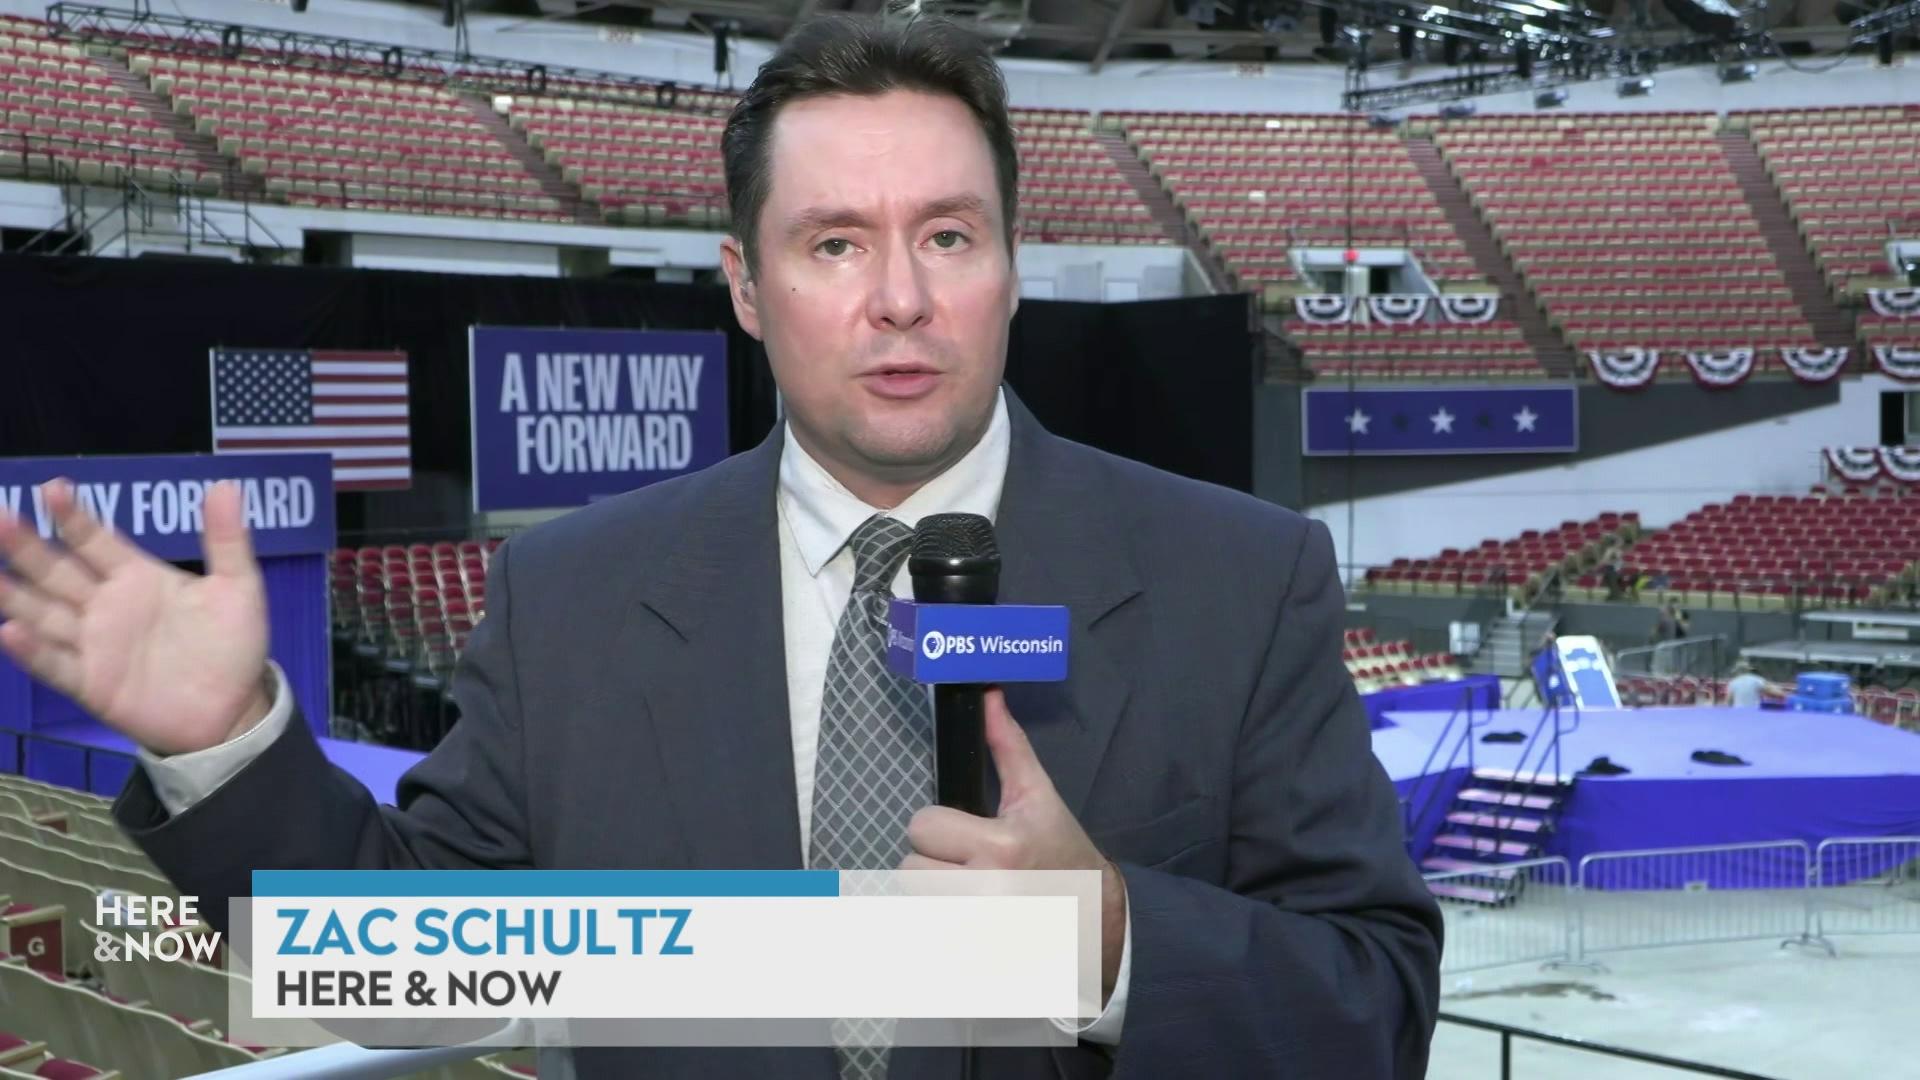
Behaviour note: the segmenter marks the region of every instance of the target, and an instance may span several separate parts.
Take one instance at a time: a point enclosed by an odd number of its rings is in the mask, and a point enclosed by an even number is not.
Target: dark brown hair
[[[733,229],[750,264],[754,260],[758,217],[770,191],[769,148],[773,124],[780,109],[793,101],[828,94],[876,96],[896,89],[951,95],[967,106],[980,124],[993,154],[1009,248],[1015,227],[1018,180],[1016,140],[1008,112],[1006,88],[1000,70],[981,39],[953,23],[937,18],[918,18],[905,23],[838,13],[814,17],[799,27],[764,65],[729,117],[722,139],[725,177]]]

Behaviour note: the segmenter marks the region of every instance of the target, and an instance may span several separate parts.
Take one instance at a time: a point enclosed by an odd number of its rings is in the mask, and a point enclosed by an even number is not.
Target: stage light
[[[444,27],[451,28],[455,26],[459,20],[460,14],[460,0],[442,0],[441,5],[442,22]]]
[[[291,0],[291,8],[294,13],[304,13],[308,7],[308,0]]]
[[[1893,34],[1889,31],[1881,34],[1876,40],[1876,51],[1878,62],[1881,66],[1892,66],[1894,58],[1894,41]]]
[[[1460,60],[1460,38],[1450,34],[1443,39],[1443,58],[1445,63],[1450,66],[1457,66]]]
[[[1409,24],[1403,24],[1398,27],[1398,35],[1399,55],[1402,60],[1413,60],[1415,47],[1415,34],[1414,27]]]
[[[1563,88],[1555,88],[1537,92],[1534,98],[1535,108],[1553,108],[1562,106],[1568,99],[1569,93]]]
[[[1522,79],[1531,79],[1533,69],[1531,48],[1523,42],[1516,47],[1515,62],[1516,74]]]
[[[1719,81],[1723,84],[1728,84],[1751,81],[1757,74],[1757,65],[1750,62],[1721,65],[1719,72]]]
[[[1650,94],[1654,85],[1654,81],[1651,77],[1640,76],[1622,80],[1617,87],[1618,96],[1623,97],[1644,96]]]
[[[1330,46],[1334,44],[1338,29],[1338,14],[1335,9],[1328,7],[1323,7],[1318,10],[1318,18],[1319,34],[1322,45]]]
[[[724,21],[713,25],[713,61],[715,75],[726,75],[729,63],[729,43],[730,25]]]

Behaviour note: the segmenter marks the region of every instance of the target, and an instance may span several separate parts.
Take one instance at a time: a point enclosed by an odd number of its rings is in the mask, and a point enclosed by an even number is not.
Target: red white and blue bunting
[[[1888,477],[1907,483],[1920,483],[1920,446],[1880,447],[1881,466]]]
[[[1920,484],[1920,447],[1830,447],[1824,452],[1832,473],[1851,483],[1864,483],[1873,481],[1882,476],[1905,484]]]
[[[1660,351],[1636,346],[1612,352],[1591,350],[1588,355],[1596,376],[1601,382],[1615,389],[1637,389],[1651,382],[1659,369]]]
[[[1476,324],[1492,321],[1498,310],[1499,293],[1474,293],[1470,294],[1442,294],[1438,297],[1442,313],[1447,322],[1458,324]]]
[[[1389,325],[1408,325],[1422,321],[1426,313],[1430,296],[1423,294],[1390,294],[1367,296],[1368,310],[1376,322]]]
[[[1365,297],[1365,309],[1372,322],[1383,325],[1412,325],[1425,321],[1436,300],[1442,321],[1449,324],[1482,324],[1492,321],[1498,313],[1499,293],[1483,293],[1435,295],[1418,293],[1369,295]],[[1295,312],[1300,319],[1316,325],[1337,325],[1354,321],[1359,307],[1356,297],[1340,294],[1306,294],[1295,297]]]
[[[1850,356],[1850,348],[1843,347],[1781,347],[1779,352],[1784,364],[1799,381],[1806,383],[1824,383],[1837,377],[1845,367]]]
[[[1352,297],[1342,294],[1309,294],[1295,297],[1296,312],[1303,321],[1318,325],[1334,325],[1347,323],[1351,320],[1353,312]]]
[[[1876,363],[1881,371],[1894,378],[1906,381],[1920,381],[1920,346],[1874,345],[1873,350]]]
[[[1894,318],[1920,318],[1920,287],[1903,287],[1897,288],[1868,290],[1869,303],[1873,311],[1883,316]]]
[[[1697,382],[1710,388],[1722,388],[1735,386],[1745,381],[1753,370],[1754,350],[1750,348],[1738,348],[1721,352],[1705,351],[1688,351],[1685,356]]]
[[[1834,474],[1849,482],[1862,483],[1876,479],[1882,470],[1879,447],[1828,447],[1825,452],[1828,464]]]

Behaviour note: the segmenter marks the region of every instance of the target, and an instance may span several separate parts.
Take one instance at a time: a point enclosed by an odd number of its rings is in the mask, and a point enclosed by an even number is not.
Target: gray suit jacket
[[[1118,1048],[896,1050],[894,1078],[1199,1077],[1420,1078],[1437,1007],[1441,925],[1435,905],[1403,850],[1398,800],[1370,751],[1369,726],[1341,657],[1343,599],[1327,530],[1281,508],[1055,438],[1010,399],[1013,443],[996,531],[1004,554],[1001,601],[1069,605],[1072,614],[1071,679],[1009,688],[1006,697],[1065,801],[1127,879],[1133,946],[1128,1012]],[[379,806],[360,783],[328,765],[301,721],[211,797],[171,820],[138,769],[115,807],[120,822],[182,890],[221,914],[257,868],[790,868],[803,866],[792,772],[775,514],[779,432],[758,447],[704,471],[591,505],[503,545],[490,573],[490,614],[475,631],[453,687],[463,719],[401,782],[399,809]],[[833,1055],[825,1048],[579,1050],[580,1076],[704,1080],[725,1076],[831,1078]]]

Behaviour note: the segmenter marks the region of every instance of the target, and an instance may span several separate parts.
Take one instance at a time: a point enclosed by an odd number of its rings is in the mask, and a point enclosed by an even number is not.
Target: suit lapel
[[[645,692],[691,866],[752,868],[803,866],[795,805],[775,496],[782,431],[778,426],[761,446],[709,470],[710,489],[685,500],[681,538],[642,596],[636,617],[663,623],[669,648]],[[1131,670],[1148,642],[1144,608],[1133,600],[1142,590],[1101,455],[1048,434],[1009,390],[1010,454],[996,528],[1003,553],[1001,603],[1063,604],[1070,608],[1070,678],[1066,683],[1011,685],[1007,698],[1070,810],[1082,813],[1109,740],[1132,696]]]
[[[1009,465],[996,526],[1003,557],[1001,603],[1064,604],[1070,608],[1069,681],[1059,684],[1021,684],[1006,688],[1010,711],[1023,726],[1068,808],[1081,816],[1104,752],[1132,694],[1130,672],[1146,643],[1144,606],[1128,603],[1141,592],[1140,578],[1132,564],[1125,529],[1108,489],[1108,471],[1100,454],[1050,435],[1009,391],[1008,404],[1012,430]]]
[[[666,624],[653,629],[667,644],[645,690],[690,866],[709,868],[796,868],[804,865],[799,836],[785,660],[775,492],[781,447],[780,426],[758,448],[711,468],[706,492],[690,493],[681,506],[680,540],[641,598],[634,618]]]

